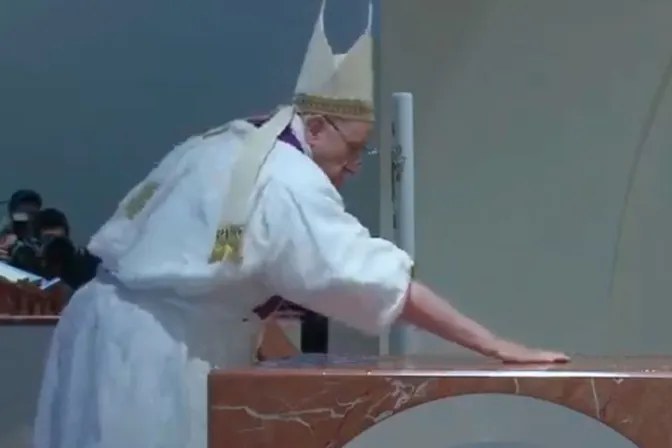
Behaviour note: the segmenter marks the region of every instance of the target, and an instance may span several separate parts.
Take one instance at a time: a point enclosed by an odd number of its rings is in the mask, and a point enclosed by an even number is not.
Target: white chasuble
[[[372,238],[356,219],[345,212],[341,196],[306,152],[301,120],[295,116],[288,130],[297,136],[301,149],[277,140],[256,181],[243,236],[243,256],[240,263],[210,261],[223,210],[235,157],[245,137],[256,128],[248,122],[238,121],[180,144],[121,202],[116,212],[92,238],[89,249],[103,260],[98,276],[74,295],[55,331],[43,382],[35,428],[35,448],[206,448],[206,379],[210,369],[246,366],[252,361],[253,339],[261,323],[252,310],[275,294],[373,335],[385,330],[400,314],[413,263],[407,254],[385,240]]]

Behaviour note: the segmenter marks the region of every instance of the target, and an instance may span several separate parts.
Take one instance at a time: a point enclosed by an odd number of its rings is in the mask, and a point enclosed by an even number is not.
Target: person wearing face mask
[[[234,368],[250,365],[264,322],[253,313],[275,295],[375,336],[400,319],[487,356],[510,362],[564,362],[569,358],[561,353],[531,349],[499,337],[460,313],[430,288],[412,279],[413,259],[391,242],[371,236],[355,217],[346,212],[339,188],[357,170],[374,122],[371,23],[346,54],[334,55],[323,29],[323,6],[305,57],[292,103],[263,118],[236,120],[177,145],[121,202],[115,213],[91,239],[88,249],[102,260],[96,277],[73,295],[55,331],[43,381],[35,427],[35,448],[123,447],[128,448],[205,448],[207,444],[207,374],[214,368]]]
[[[42,208],[42,198],[38,193],[32,190],[18,190],[12,194],[8,202],[7,211],[7,221],[0,232],[0,259],[22,269],[34,272],[37,267],[37,260],[34,255],[37,247],[37,239],[34,231],[33,220],[36,213]]]

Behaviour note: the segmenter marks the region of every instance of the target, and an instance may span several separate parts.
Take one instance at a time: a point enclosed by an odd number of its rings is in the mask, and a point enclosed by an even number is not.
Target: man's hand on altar
[[[565,363],[569,361],[569,357],[562,353],[550,351],[531,349],[519,344],[498,337],[482,325],[462,314],[451,305],[449,301],[440,297],[429,288],[414,280],[408,288],[405,305],[401,316],[405,321],[436,335],[447,341],[451,341],[469,349],[487,356],[499,359],[508,363]]]
[[[519,344],[505,340],[501,340],[496,346],[492,356],[506,363],[564,363],[569,362],[570,357],[564,353],[544,350],[531,349]]]

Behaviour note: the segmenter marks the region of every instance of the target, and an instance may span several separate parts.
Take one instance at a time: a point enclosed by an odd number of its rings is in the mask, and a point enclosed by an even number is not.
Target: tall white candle
[[[393,140],[392,157],[392,170],[393,225],[395,242],[414,258],[415,254],[415,220],[414,197],[414,130],[413,107],[413,94],[405,92],[393,93],[393,115],[392,132]],[[401,355],[409,353],[413,330],[410,326],[403,324],[395,324],[389,333],[389,354],[394,355]]]

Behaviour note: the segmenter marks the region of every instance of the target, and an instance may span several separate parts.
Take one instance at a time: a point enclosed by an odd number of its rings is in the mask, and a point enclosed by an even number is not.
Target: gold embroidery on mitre
[[[304,94],[297,94],[294,99],[294,104],[302,113],[312,113],[320,115],[327,115],[340,117],[345,119],[349,119],[365,121],[375,121],[374,109],[372,105],[365,101],[353,99],[336,99]]]
[[[236,263],[240,263],[242,260],[242,254],[243,226],[237,225],[233,225],[223,228],[218,228],[214,245],[208,262],[213,263],[225,261],[230,261]]]
[[[129,220],[135,218],[143,209],[159,188],[159,183],[151,181],[144,184],[141,188],[128,202],[124,207],[126,216]]]

